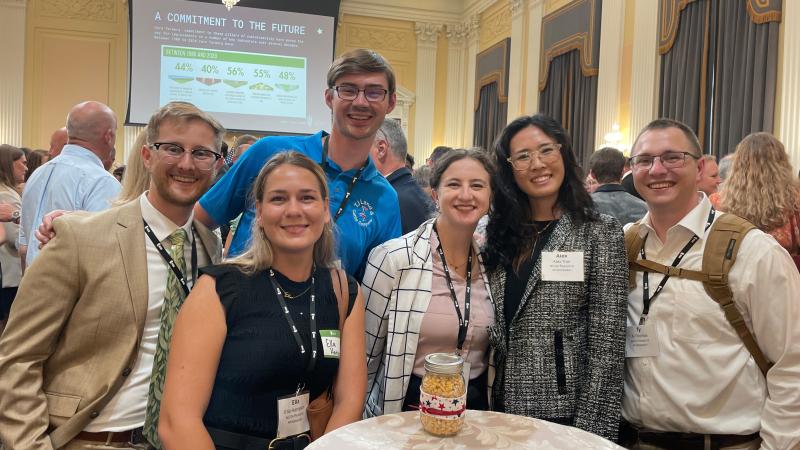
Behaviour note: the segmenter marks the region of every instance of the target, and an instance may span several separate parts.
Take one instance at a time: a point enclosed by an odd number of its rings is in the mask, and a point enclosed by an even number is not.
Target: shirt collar
[[[389,182],[393,182],[398,179],[407,175],[411,176],[412,174],[410,170],[406,167],[402,167],[394,171],[387,176],[385,177]]]
[[[147,222],[159,242],[163,242],[175,231],[179,228],[184,228],[190,240],[193,239],[192,229],[193,215],[193,211],[188,221],[181,227],[178,226],[154,207],[147,197],[149,191],[145,191],[140,197],[140,204],[143,219]]]
[[[63,147],[61,154],[64,155],[69,155],[79,157],[90,161],[97,164],[98,166],[103,167],[103,163],[97,155],[91,151],[85,148],[78,145],[72,144],[68,144]]]
[[[621,184],[615,183],[607,183],[609,184],[604,184],[598,187],[595,191],[596,192],[612,192],[625,191],[624,186],[623,188]]]
[[[379,174],[377,168],[369,155],[367,158],[367,163],[362,172],[360,178],[366,180],[370,180]],[[327,165],[334,171],[340,173],[346,173],[354,176],[358,168],[352,169],[348,171],[342,171],[339,165],[329,158],[327,160]],[[316,139],[316,142],[322,142],[323,137],[329,136],[329,134],[323,131],[322,131],[312,136]],[[322,153],[320,153],[319,163],[322,159]],[[330,154],[330,147],[329,152]]]
[[[705,193],[698,191],[697,195],[699,196],[700,200],[698,204],[676,224],[667,231],[667,236],[673,230],[680,227],[699,237],[703,237],[705,233],[705,228],[712,205]],[[640,227],[639,232],[640,236],[643,237],[653,230],[650,219],[652,214],[648,212],[641,221],[644,226]]]

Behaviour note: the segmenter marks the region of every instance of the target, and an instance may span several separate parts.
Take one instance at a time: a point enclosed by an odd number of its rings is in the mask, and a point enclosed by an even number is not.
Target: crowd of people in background
[[[586,168],[578,164],[569,134],[555,119],[537,114],[511,120],[490,149],[438,147],[415,169],[401,123],[386,117],[396,105],[396,78],[386,59],[371,50],[357,49],[338,57],[329,68],[324,100],[332,112],[332,129],[305,136],[237,136],[228,147],[225,128],[210,114],[186,102],[171,102],[156,110],[122,165],[112,174],[118,118],[107,105],[82,101],[68,112],[65,128],[54,131],[49,152],[0,145],[0,449],[187,448],[196,449],[303,448],[323,434],[364,418],[418,409],[426,354],[457,353],[466,363],[467,407],[532,417],[583,429],[632,449],[794,449],[800,443],[800,182],[780,141],[768,133],[752,133],[720,161],[704,153],[694,132],[681,122],[658,118],[639,132],[627,157],[615,147],[594,151]]]

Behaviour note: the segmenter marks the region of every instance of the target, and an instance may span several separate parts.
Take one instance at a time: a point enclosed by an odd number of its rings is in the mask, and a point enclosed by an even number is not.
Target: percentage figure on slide
[[[227,70],[227,75],[230,76],[238,76],[242,77],[246,75],[242,67],[228,67]]]
[[[280,72],[279,77],[280,79],[285,80],[295,80],[295,74],[291,72],[283,71],[285,72]]]
[[[264,78],[268,79],[271,78],[270,73],[268,70],[264,69],[254,69],[253,72],[253,76],[257,78]]]
[[[182,71],[192,72],[193,70],[192,65],[189,63],[180,63],[180,62],[176,64],[175,69],[175,70]]]
[[[219,72],[218,67],[215,65],[206,64],[201,67],[201,71],[205,73],[214,74],[218,74]]]

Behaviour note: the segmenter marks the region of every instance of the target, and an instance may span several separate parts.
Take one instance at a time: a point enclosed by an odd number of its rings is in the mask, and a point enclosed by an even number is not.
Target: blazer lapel
[[[132,307],[137,325],[137,333],[140,339],[144,327],[147,310],[149,293],[147,263],[144,231],[140,205],[139,201],[133,201],[119,208],[116,233],[129,292]]]
[[[221,243],[219,238],[215,234],[199,221],[195,220],[193,224],[197,232],[198,236],[207,255],[209,261],[213,264],[218,264],[221,259]]]
[[[542,253],[556,250],[562,248],[569,234],[569,231],[572,227],[572,222],[569,214],[565,213],[558,221],[550,237],[542,249]],[[524,308],[532,296],[533,292],[541,278],[541,264],[542,258],[541,255],[534,263],[532,270],[518,308],[513,317],[512,324]]]

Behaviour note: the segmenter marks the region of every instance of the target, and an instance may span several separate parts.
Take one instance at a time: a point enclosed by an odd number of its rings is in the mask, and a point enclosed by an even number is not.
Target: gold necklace
[[[276,284],[278,284],[278,286],[281,290],[285,299],[290,300],[292,300],[300,297],[304,295],[310,290],[311,286],[310,284],[306,289],[305,289],[301,292],[297,294],[292,294],[286,289],[275,279]]]

